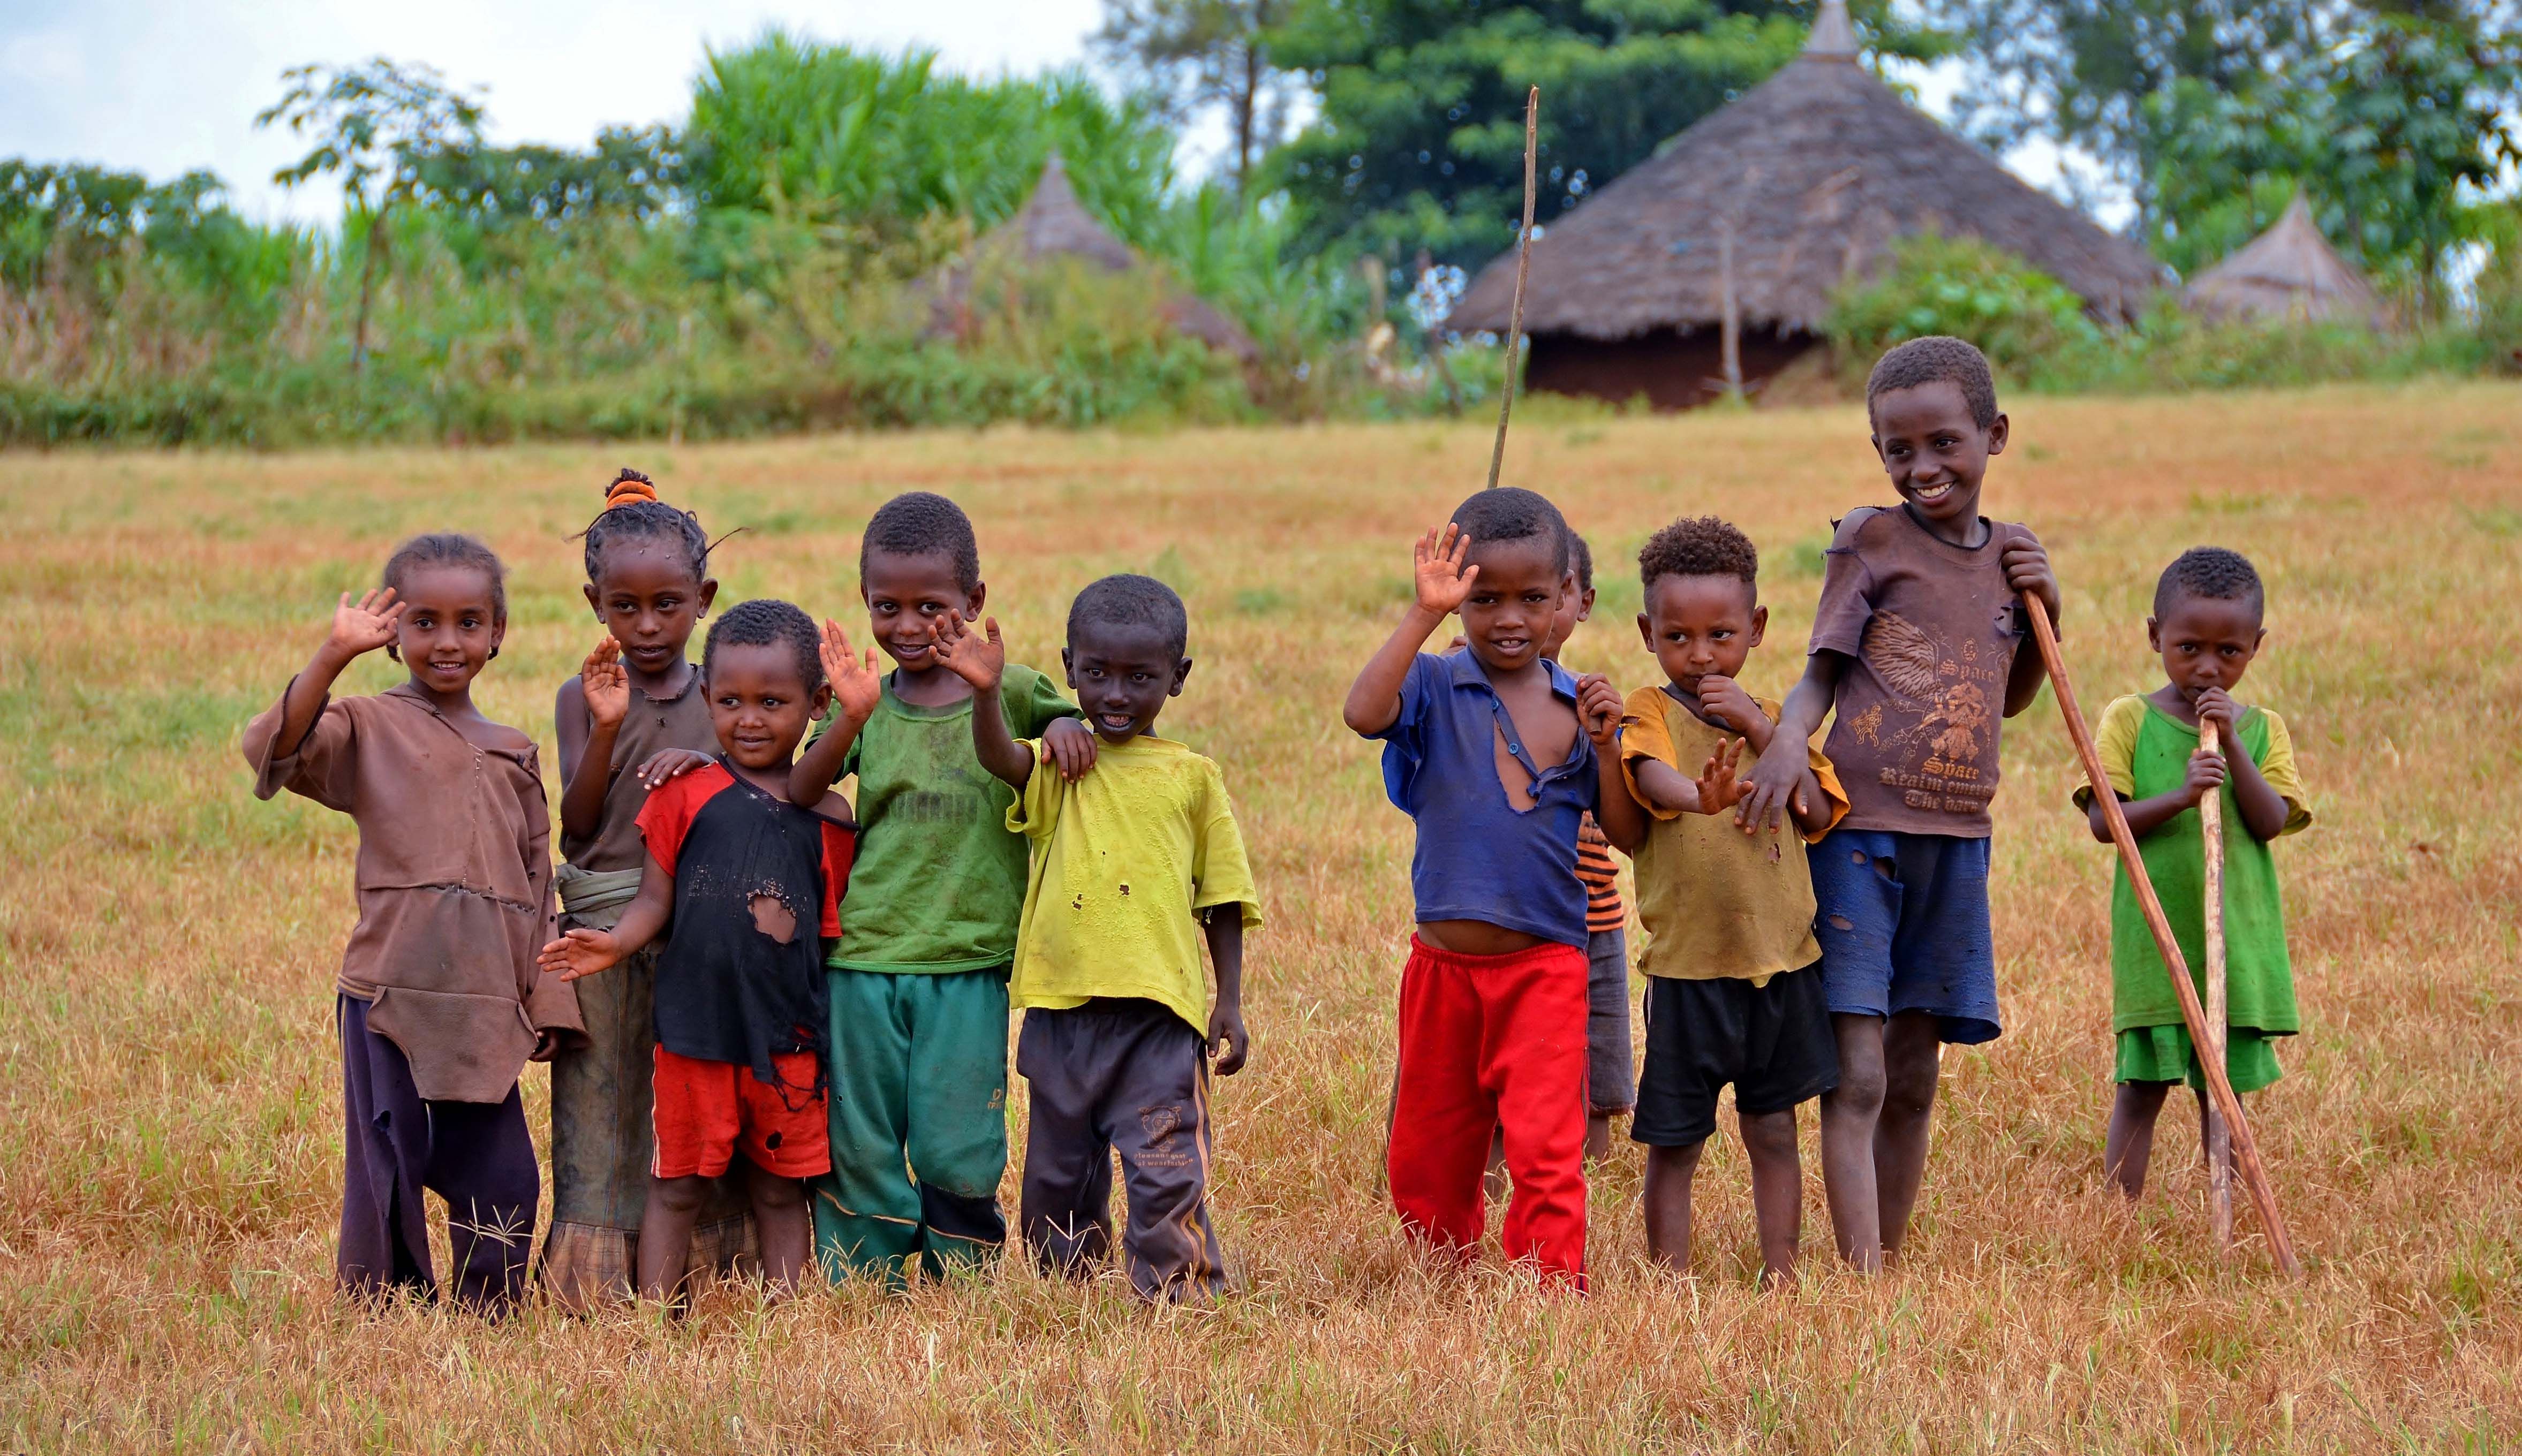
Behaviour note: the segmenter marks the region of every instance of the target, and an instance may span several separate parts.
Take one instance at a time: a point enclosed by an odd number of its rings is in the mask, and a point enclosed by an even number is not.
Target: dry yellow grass
[[[2109,1088],[2104,852],[2065,804],[2075,771],[2047,702],[2009,732],[1993,892],[2008,1034],[1950,1056],[1921,1221],[1907,1271],[1869,1282],[1834,1268],[1813,1186],[1803,1287],[1760,1297],[1740,1153],[1707,1160],[1698,1277],[1662,1278],[1643,1265],[1633,1147],[1596,1183],[1594,1297],[1543,1299],[1506,1271],[1434,1278],[1406,1256],[1382,1201],[1378,1150],[1406,897],[1407,825],[1379,799],[1372,751],[1339,728],[1337,696],[1406,593],[1408,537],[1480,480],[1487,441],[1478,424],[1123,435],[928,435],[680,450],[542,447],[482,453],[16,456],[0,485],[0,1449],[864,1449],[1956,1450],[2492,1449],[2522,1438],[2522,975],[2516,953],[2522,665],[2507,625],[2522,601],[2522,393],[2461,385],[2156,401],[2025,401],[1990,508],[2036,524],[2057,556],[2084,701],[2153,685],[2139,625],[2154,570],[2181,546],[2220,541],[2253,554],[2272,583],[2271,646],[2244,695],[2287,712],[2322,817],[2281,853],[2308,1032],[2283,1050],[2290,1075],[2253,1109],[2310,1276],[2288,1285],[2258,1253],[2220,1269],[2206,1237],[2193,1123],[2170,1116],[2158,1189],[2133,1211],[2103,1191],[2098,1153]],[[858,523],[890,491],[949,489],[979,522],[995,607],[1021,657],[1050,660],[1065,596],[1100,570],[1152,568],[1186,587],[1199,666],[1167,725],[1227,765],[1269,901],[1250,975],[1255,1066],[1220,1088],[1219,1210],[1248,1290],[1209,1312],[1158,1312],[1009,1267],[986,1282],[891,1297],[856,1287],[771,1308],[723,1289],[684,1323],[530,1313],[498,1327],[428,1310],[359,1313],[328,1296],[339,1137],[330,975],[349,921],[350,826],[304,803],[254,803],[234,737],[310,650],[335,591],[369,581],[396,537],[426,526],[481,530],[515,566],[511,645],[484,681],[486,707],[549,739],[549,695],[590,640],[570,532],[620,456],[639,460],[714,526],[751,525],[724,554],[729,599],[771,592],[848,617]],[[1519,423],[1507,478],[1548,490],[1598,548],[1607,609],[1570,659],[1640,682],[1629,552],[1674,514],[1722,511],[1763,546],[1776,622],[1751,675],[1774,692],[1795,668],[1829,518],[1883,495],[1854,411],[1606,422],[1534,410]],[[349,686],[381,689],[396,672],[372,660]]]

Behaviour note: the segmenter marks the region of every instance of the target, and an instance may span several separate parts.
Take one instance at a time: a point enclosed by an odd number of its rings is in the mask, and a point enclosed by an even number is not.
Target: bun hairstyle
[[[585,573],[591,582],[600,582],[605,554],[610,548],[634,540],[657,541],[679,553],[695,583],[707,579],[709,556],[713,548],[695,515],[663,502],[653,481],[642,473],[625,466],[605,488],[604,508],[582,533]]]

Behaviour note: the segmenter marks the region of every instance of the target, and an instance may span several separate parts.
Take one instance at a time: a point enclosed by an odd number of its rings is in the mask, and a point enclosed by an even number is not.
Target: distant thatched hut
[[[1727,335],[1735,336],[1741,380],[1755,386],[1815,343],[1833,292],[1885,257],[1896,236],[1927,230],[1977,236],[2025,257],[2073,289],[2099,317],[2132,319],[2163,275],[2147,253],[2015,177],[1985,153],[1909,107],[1862,67],[1843,0],[1825,0],[1804,52],[1775,75],[1683,132],[1661,153],[1602,189],[1532,243],[1525,314],[1528,387],[1626,400],[1643,394],[1659,409],[1699,404],[1725,388]],[[1506,332],[1516,266],[1511,252],[1485,267],[1447,320],[1452,330]]]
[[[1020,266],[1074,261],[1110,274],[1146,273],[1153,291],[1152,302],[1176,330],[1247,363],[1257,358],[1259,349],[1239,326],[1196,296],[1155,276],[1156,271],[1085,210],[1055,153],[1047,161],[1035,192],[1013,215],[980,239],[966,256],[931,272],[915,287],[928,302],[927,337],[964,340],[972,333],[970,295],[977,265],[982,261],[1010,261]]]
[[[2389,325],[2389,308],[2370,283],[2328,243],[2299,192],[2274,226],[2194,279],[2184,291],[2183,301],[2202,315],[2220,320],[2341,322],[2378,329]]]

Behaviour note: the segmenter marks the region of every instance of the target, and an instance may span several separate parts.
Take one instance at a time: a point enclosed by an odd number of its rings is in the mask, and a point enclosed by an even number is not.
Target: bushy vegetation
[[[2402,379],[2432,373],[2522,372],[2522,273],[2506,251],[2480,281],[2474,317],[2399,333],[2379,333],[2345,323],[2216,323],[2187,312],[2164,295],[2134,323],[2105,325],[2089,316],[2073,291],[2021,258],[1974,238],[1948,239],[1928,233],[1896,243],[1890,265],[1837,296],[1824,326],[1841,372],[1851,387],[1885,349],[1907,339],[1941,333],[1969,339],[1986,352],[1999,375],[2015,386],[2046,392],[2135,392],[2304,385],[2357,379]]]

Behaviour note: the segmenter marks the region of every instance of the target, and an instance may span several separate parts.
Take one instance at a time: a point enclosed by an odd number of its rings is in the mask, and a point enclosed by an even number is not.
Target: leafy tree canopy
[[[1471,267],[1512,243],[1520,209],[1523,103],[1528,86],[1542,87],[1537,218],[1546,223],[1652,154],[1661,143],[1767,76],[1800,49],[1815,9],[1809,0],[1308,0],[1269,39],[1271,61],[1306,72],[1322,101],[1317,120],[1272,157],[1271,180],[1291,194],[1313,247],[1338,243],[1398,257],[1424,246],[1440,260]],[[1868,45],[1878,54],[1924,58],[1941,53],[1940,34],[1897,21],[1885,0],[1853,8]]]

